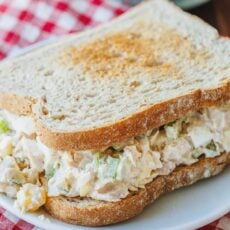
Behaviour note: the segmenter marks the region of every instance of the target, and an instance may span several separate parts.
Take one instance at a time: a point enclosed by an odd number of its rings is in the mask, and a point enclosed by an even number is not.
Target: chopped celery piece
[[[0,133],[4,133],[2,134],[9,132],[10,130],[8,123],[5,119],[1,118],[0,119]]]
[[[216,146],[213,140],[206,146],[209,150],[217,151],[216,150]]]
[[[49,179],[54,176],[55,171],[54,167],[50,166],[46,168],[48,169],[45,170],[45,176],[48,180]]]
[[[108,177],[115,179],[117,174],[117,169],[120,162],[120,159],[119,158],[115,158],[109,157],[107,163],[108,161],[109,166],[108,170],[106,174]]]

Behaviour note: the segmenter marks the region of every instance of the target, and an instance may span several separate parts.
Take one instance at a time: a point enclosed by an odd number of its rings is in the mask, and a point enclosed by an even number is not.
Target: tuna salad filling
[[[68,152],[51,149],[44,145],[35,134],[34,122],[32,118],[23,116],[17,116],[2,110],[0,114],[0,192],[4,193],[9,196],[15,198],[15,205],[23,211],[34,211],[44,204],[47,196],[88,197],[93,199],[114,202],[126,197],[131,191],[135,191],[143,187],[159,175],[168,175],[179,165],[190,165],[198,161],[200,156],[211,158],[218,156],[223,152],[230,152],[230,103],[226,103],[220,106],[202,109],[156,129],[151,130],[142,135],[131,139],[123,143],[116,144],[107,148],[95,150]],[[42,186],[40,178],[45,177],[47,182],[47,186]],[[207,177],[209,172],[206,172]]]

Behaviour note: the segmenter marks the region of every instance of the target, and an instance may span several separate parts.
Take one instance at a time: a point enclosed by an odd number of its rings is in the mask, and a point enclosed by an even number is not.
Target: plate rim
[[[10,198],[3,194],[0,194],[0,205],[9,212],[16,216],[17,218],[22,219],[27,222],[35,226],[43,229],[52,230],[55,228],[57,230],[70,230],[74,229],[85,230],[92,229],[92,227],[91,227],[76,225],[69,224],[57,219],[53,218],[50,214],[46,212],[44,208],[41,210],[37,212],[33,213],[28,213],[22,214],[18,209],[14,208],[13,201],[14,200]],[[223,208],[219,208],[218,211],[214,211],[205,216],[205,218],[202,218],[202,216],[194,221],[186,222],[185,224],[181,224],[177,226],[173,227],[162,228],[161,230],[193,230],[199,228],[208,224],[214,221],[228,213],[230,210],[230,203]],[[40,220],[39,216],[44,214],[50,221],[51,222]],[[230,172],[230,168],[228,165],[227,168],[223,171],[227,171],[224,173],[228,173]],[[122,229],[122,226],[118,226],[117,229]],[[188,187],[184,187],[184,188],[189,190],[189,185]],[[182,189],[179,189],[172,192],[171,193],[178,191]],[[96,229],[100,229],[100,227],[93,227]],[[109,226],[105,226],[101,228],[107,229],[105,228]],[[202,181],[201,181],[197,183],[202,183]],[[112,226],[116,226],[116,224],[114,225],[110,225]],[[127,228],[129,226],[123,226]],[[170,193],[169,193],[166,195],[170,195]],[[208,179],[212,179],[214,178],[210,178]]]

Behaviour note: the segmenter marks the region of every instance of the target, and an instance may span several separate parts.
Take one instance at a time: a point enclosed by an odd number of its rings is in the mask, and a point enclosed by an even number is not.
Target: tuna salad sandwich
[[[52,216],[69,223],[91,226],[108,225],[129,219],[142,212],[145,206],[153,202],[162,194],[194,183],[199,180],[213,176],[223,171],[230,161],[230,39],[220,37],[216,30],[199,19],[184,12],[166,0],[151,0],[141,4],[113,21],[91,30],[74,35],[69,35],[53,43],[15,58],[0,63],[0,192],[15,199],[15,207],[24,212],[35,211],[43,206]]]

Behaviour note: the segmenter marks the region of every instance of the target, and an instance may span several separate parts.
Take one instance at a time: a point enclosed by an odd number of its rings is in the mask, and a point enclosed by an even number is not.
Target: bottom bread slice
[[[90,226],[99,226],[112,224],[129,219],[137,215],[143,211],[144,207],[156,200],[160,195],[174,190],[178,188],[192,184],[199,180],[216,175],[222,171],[230,162],[230,154],[224,153],[214,158],[202,158],[196,163],[189,166],[179,166],[170,174],[166,176],[159,176],[146,185],[144,189],[140,189],[136,192],[131,194],[126,198],[118,202],[107,202],[99,201],[88,198],[83,198],[77,197],[73,198],[63,197],[48,197],[45,207],[50,214],[54,217],[69,223]]]

